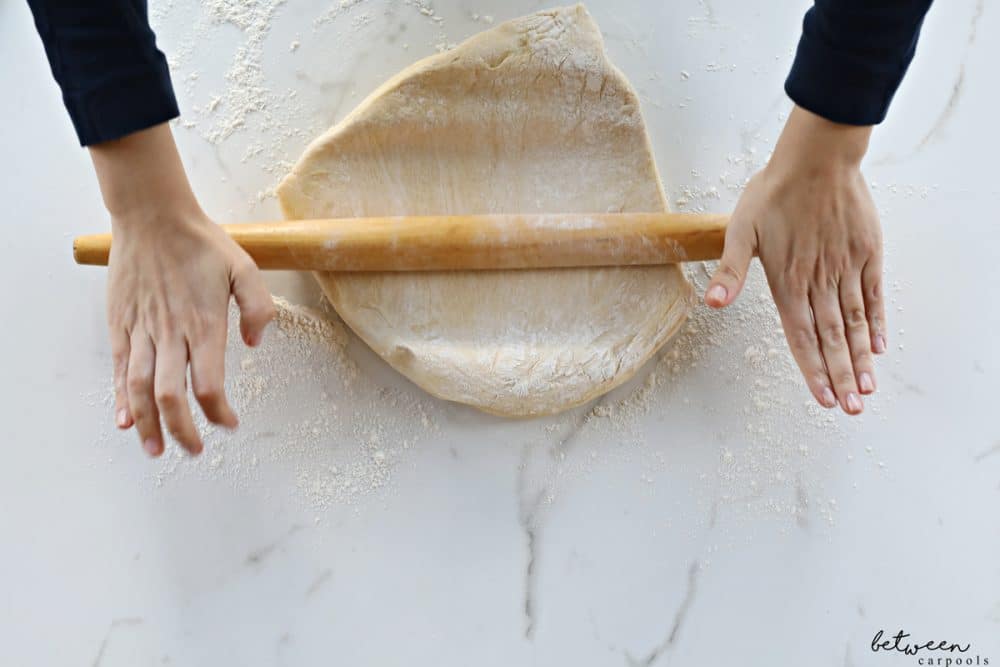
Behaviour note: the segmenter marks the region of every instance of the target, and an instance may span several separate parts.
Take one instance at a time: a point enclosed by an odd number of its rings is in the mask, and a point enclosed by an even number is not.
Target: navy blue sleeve
[[[874,125],[884,120],[891,101],[913,57],[923,19],[933,0],[815,0],[814,6],[806,13],[797,52],[785,89],[790,98],[798,105],[831,121],[854,125]]]
[[[61,88],[64,101],[82,146],[101,143],[165,122],[179,115],[165,57],[156,47],[155,36],[149,25],[146,0],[28,0],[54,76]]]

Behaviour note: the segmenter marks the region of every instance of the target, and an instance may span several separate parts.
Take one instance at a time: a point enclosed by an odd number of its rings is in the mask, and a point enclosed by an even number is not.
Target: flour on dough
[[[454,50],[419,61],[384,84],[339,124],[313,142],[277,190],[284,215],[288,219],[442,214],[649,212],[666,210],[666,202],[640,112],[638,98],[623,75],[607,60],[600,32],[586,10],[580,5],[541,12],[505,23],[471,38]],[[691,289],[678,266],[486,272],[316,274],[323,291],[347,324],[391,365],[431,394],[500,415],[531,416],[554,413],[582,404],[626,381],[677,331],[690,309]]]

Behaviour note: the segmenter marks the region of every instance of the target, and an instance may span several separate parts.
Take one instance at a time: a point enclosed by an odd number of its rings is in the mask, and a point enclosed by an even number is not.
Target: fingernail
[[[154,457],[158,456],[159,452],[159,444],[155,438],[151,438],[143,441],[143,447],[146,452],[149,456]]]
[[[874,352],[877,354],[881,354],[885,353],[886,349],[886,344],[885,337],[881,334],[875,335],[874,346]]]
[[[837,402],[835,396],[833,392],[829,387],[824,387],[822,394],[822,401],[824,406],[828,408],[832,408],[836,406]]]
[[[859,386],[862,393],[871,393],[875,391],[875,384],[873,378],[869,372],[862,372],[859,376]]]
[[[854,393],[852,392],[847,395],[846,403],[848,412],[853,414],[860,413],[863,409],[863,405],[859,397]]]
[[[725,302],[728,293],[726,288],[721,285],[713,285],[708,291],[706,295],[707,299],[715,303],[721,304]]]
[[[128,423],[128,412],[125,408],[121,408],[118,412],[116,416],[116,422],[118,427],[123,429],[127,427]]]

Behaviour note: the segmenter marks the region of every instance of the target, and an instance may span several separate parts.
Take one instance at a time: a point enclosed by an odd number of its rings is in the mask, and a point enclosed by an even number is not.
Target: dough
[[[638,98],[623,75],[608,62],[598,28],[582,5],[541,12],[506,23],[473,37],[455,49],[417,62],[378,89],[344,120],[312,143],[277,191],[286,219],[444,214],[645,212],[666,210],[666,202],[640,112]],[[628,380],[676,331],[689,313],[691,289],[679,266],[482,272],[317,274],[322,289],[346,323],[392,366],[433,395],[505,416],[533,416],[554,413],[583,403]]]

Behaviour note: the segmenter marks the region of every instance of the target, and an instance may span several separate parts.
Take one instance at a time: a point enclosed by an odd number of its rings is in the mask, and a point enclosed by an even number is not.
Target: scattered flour
[[[545,426],[547,436],[535,444],[543,448],[557,442],[549,457],[557,461],[533,482],[543,489],[546,503],[556,499],[560,487],[591,476],[597,470],[621,459],[638,463],[641,471],[636,479],[655,496],[655,480],[665,478],[664,472],[684,464],[684,447],[710,447],[719,452],[715,471],[691,468],[690,475],[715,475],[715,492],[696,499],[712,518],[724,510],[737,519],[773,516],[803,523],[808,512],[828,523],[835,521],[837,504],[825,487],[824,474],[838,449],[848,462],[855,460],[848,448],[864,433],[861,421],[818,406],[809,395],[791,355],[759,264],[755,263],[744,292],[733,306],[717,312],[698,304],[687,324],[628,389],[617,390],[597,401],[577,425],[572,414]],[[713,262],[691,265],[689,275],[702,294],[715,267]],[[656,416],[666,413],[671,421],[691,423],[677,425],[677,441],[661,442],[650,438],[671,433]],[[867,400],[867,412],[878,414],[878,404],[886,399],[878,395]],[[712,425],[733,423],[732,414],[739,415],[738,428]],[[702,440],[681,442],[693,433]],[[726,404],[712,404],[716,397],[725,397]],[[869,465],[882,468],[870,454]],[[692,397],[692,387],[701,393]]]
[[[807,396],[790,355],[758,269],[738,303],[720,314],[696,307],[688,324],[629,389],[620,389],[588,408],[540,423],[539,448],[563,433],[575,434],[555,444],[554,464],[548,469],[546,500],[554,499],[559,483],[591,472],[614,456],[639,458],[645,467],[638,480],[654,492],[657,472],[674,465],[668,448],[652,446],[648,440],[649,424],[659,410],[689,405],[704,417],[735,411],[742,417],[740,431],[716,433],[717,464],[718,494],[703,503],[800,519],[810,498],[827,498],[813,471],[828,448],[845,444],[848,432],[840,416],[817,407]],[[149,480],[158,487],[184,475],[229,480],[238,487],[259,482],[261,460],[286,466],[303,502],[314,509],[352,503],[388,488],[394,472],[419,444],[435,434],[440,403],[415,391],[403,392],[380,387],[360,373],[346,350],[354,339],[334,315],[278,301],[278,320],[260,350],[246,351],[233,335],[227,379],[230,398],[243,422],[235,435],[201,422],[209,455],[192,460],[172,446],[163,459],[150,465]],[[277,180],[288,171],[290,152],[317,133],[291,90],[277,91],[268,82],[264,67],[267,37],[286,0],[165,0],[150,8],[154,26],[181,15],[190,29],[168,53],[173,75],[194,104],[179,123],[213,144],[222,144],[241,131],[248,137],[241,160],[255,163]],[[766,162],[770,138],[761,137],[761,129],[746,127],[741,153],[728,155],[729,169],[711,183],[692,173],[693,182],[674,192],[678,209],[698,212],[715,209],[745,186],[746,178]],[[221,89],[204,92],[211,78],[192,66],[203,47],[227,31],[239,35]],[[377,0],[335,0],[313,22],[314,34],[336,24],[358,31],[372,20],[368,10]],[[688,398],[687,385],[695,376],[731,398],[733,387],[741,387],[736,403],[707,407]],[[451,49],[443,17],[426,0],[401,0],[417,16],[436,25],[434,49]],[[707,1],[698,0],[703,13],[688,20],[689,36],[721,27]],[[110,444],[134,447],[134,435],[107,431],[101,439]],[[701,293],[713,268],[708,263],[690,272]],[[832,522],[837,501],[829,499],[812,508]],[[895,196],[900,190],[926,197],[929,190],[891,184],[881,187]],[[591,444],[587,456],[566,456],[578,440]],[[471,21],[491,26],[494,17],[469,12]],[[290,396],[304,393],[317,397],[306,404],[294,404]],[[297,38],[274,51],[296,52],[302,44]],[[734,66],[708,63],[705,71],[732,70]],[[96,400],[110,410],[110,390]],[[273,187],[260,191],[258,200],[273,196]],[[880,467],[869,446],[868,462]]]
[[[872,444],[865,443],[861,422],[818,407],[808,395],[789,352],[759,266],[755,265],[743,294],[734,306],[717,313],[699,305],[682,331],[633,382],[585,407],[532,423],[535,434],[524,441],[526,476],[543,504],[551,503],[565,486],[585,480],[619,460],[639,465],[636,482],[652,498],[667,472],[691,464],[680,476],[714,480],[713,493],[693,498],[710,518],[723,511],[736,518],[775,517],[801,523],[811,513],[833,524],[838,504],[824,485],[824,472],[837,457],[884,470]],[[442,435],[438,426],[446,405],[410,386],[405,390],[383,387],[356,366],[348,347],[360,344],[332,312],[297,306],[276,298],[278,316],[260,348],[250,351],[239,342],[235,308],[231,318],[226,390],[242,422],[235,434],[207,424],[196,409],[199,429],[205,434],[206,455],[193,460],[172,444],[164,458],[150,463],[146,476],[151,487],[161,487],[186,476],[230,482],[236,489],[262,483],[260,463],[285,471],[303,506],[317,512],[335,506],[355,506],[369,496],[388,493],[399,465],[415,465],[420,446]],[[133,432],[119,433],[108,425],[102,435],[102,457],[118,447],[137,448]],[[707,262],[689,272],[700,294],[714,268]],[[718,453],[714,470],[689,452],[709,447]],[[110,386],[90,401],[110,415],[112,403]],[[881,396],[868,402],[868,412],[878,414],[878,405],[892,398]],[[675,430],[664,430],[661,413],[677,423]],[[272,471],[264,494],[275,491]],[[852,445],[867,446],[860,457]]]
[[[241,162],[251,162],[271,177],[273,183],[248,200],[251,207],[274,196],[274,186],[290,170],[293,160],[304,145],[325,128],[326,119],[302,106],[294,89],[282,88],[269,79],[268,68],[279,56],[279,50],[294,54],[303,46],[299,37],[282,47],[277,44],[267,45],[274,26],[288,0],[170,0],[153,6],[150,17],[154,28],[169,43],[164,45],[173,78],[182,94],[183,116],[174,122],[174,126],[195,132],[212,145],[221,145],[240,133],[244,142]],[[356,34],[374,21],[372,6],[383,12],[397,3],[374,0],[335,0],[313,22],[314,33],[344,25]],[[445,31],[444,19],[427,0],[401,0],[400,4],[434,27],[434,35],[428,46],[439,52],[455,47]],[[238,36],[225,72],[203,72],[196,66],[218,60],[218,50],[231,39],[234,30]],[[493,17],[470,13],[470,20],[491,24]],[[221,74],[222,88],[215,82]]]
[[[397,467],[407,461],[414,448],[436,432],[437,405],[414,389],[403,391],[381,387],[360,373],[346,350],[352,338],[335,315],[276,299],[277,317],[260,348],[249,350],[239,341],[237,313],[232,307],[227,365],[227,394],[242,423],[235,433],[208,424],[196,408],[196,424],[205,436],[206,454],[194,459],[172,444],[161,459],[149,462],[148,481],[153,488],[165,486],[186,476],[228,481],[239,489],[260,482],[260,463],[284,470],[292,480],[305,507],[318,511],[334,505],[353,505],[366,496],[385,492]],[[107,427],[101,439],[109,447],[135,447],[134,432],[119,433]],[[109,410],[113,401],[108,387],[101,402]]]

